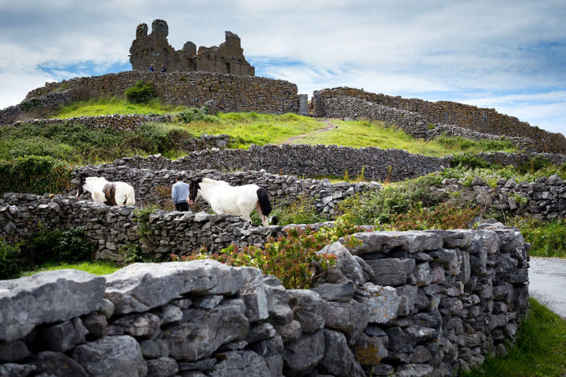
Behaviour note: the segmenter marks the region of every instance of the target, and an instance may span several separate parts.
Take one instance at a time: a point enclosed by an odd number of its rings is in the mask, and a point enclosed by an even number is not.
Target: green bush
[[[140,80],[133,86],[127,89],[126,89],[124,93],[129,102],[136,103],[147,103],[153,98],[157,96],[155,88],[153,83],[145,83],[144,81]]]
[[[463,154],[457,155],[452,158],[450,163],[452,167],[467,168],[467,169],[482,168],[490,168],[494,166],[487,161],[473,154],[469,153],[465,153]]]
[[[177,119],[184,123],[190,123],[196,121],[200,121],[212,123],[218,121],[218,118],[215,116],[207,114],[207,110],[204,108],[191,108],[187,110],[177,114]]]
[[[524,236],[525,240],[531,244],[531,248],[529,254],[534,256],[551,257],[566,257],[566,219],[559,219],[551,221],[544,221],[533,218],[515,218],[510,221],[510,224],[518,228]]]
[[[21,254],[26,263],[35,266],[42,265],[47,263],[70,262],[88,261],[93,259],[93,254],[96,249],[96,245],[87,239],[86,235],[83,227],[79,227],[66,230],[46,230],[38,232],[21,245]]]
[[[280,206],[274,209],[271,215],[273,216],[277,216],[280,225],[295,224],[310,224],[328,221],[329,219],[323,215],[317,212],[317,211],[312,198],[307,195],[300,195],[297,199],[288,205]]]
[[[2,239],[0,239],[0,280],[16,278],[21,274],[23,264],[19,246],[13,246],[9,244]]]
[[[63,162],[54,159],[50,157],[36,156],[18,157],[11,161],[0,161],[0,176],[3,178],[0,181],[0,193],[9,192],[25,192],[38,194],[49,193],[57,193],[62,192],[70,188],[71,174],[72,168]]]

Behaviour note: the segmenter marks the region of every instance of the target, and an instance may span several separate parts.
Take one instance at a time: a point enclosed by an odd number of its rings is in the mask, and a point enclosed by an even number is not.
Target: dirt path
[[[325,120],[325,122],[327,126],[325,128],[321,129],[305,134],[294,136],[280,143],[283,144],[292,144],[297,140],[310,136],[316,135],[325,132],[327,132],[332,129],[337,128],[337,126],[336,126],[329,121],[331,120]]]

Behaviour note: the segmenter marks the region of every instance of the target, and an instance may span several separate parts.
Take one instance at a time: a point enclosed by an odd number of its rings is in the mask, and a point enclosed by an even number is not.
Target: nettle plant
[[[187,261],[199,259],[214,259],[226,264],[234,266],[249,266],[258,268],[265,274],[276,276],[287,289],[307,289],[312,287],[317,278],[326,273],[331,267],[336,265],[336,256],[332,254],[326,254],[319,251],[342,236],[347,247],[355,247],[360,241],[348,235],[361,231],[361,229],[343,221],[337,221],[334,227],[326,227],[316,231],[309,227],[304,229],[298,228],[290,228],[285,234],[275,238],[271,237],[262,247],[254,246],[241,247],[234,244],[215,253],[208,253],[205,247],[197,252],[187,256],[179,256],[171,253],[172,260],[180,260]]]

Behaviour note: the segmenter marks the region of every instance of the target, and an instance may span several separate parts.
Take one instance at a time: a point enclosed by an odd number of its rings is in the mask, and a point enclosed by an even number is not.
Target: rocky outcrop
[[[490,352],[504,353],[526,313],[528,293],[527,268],[527,245],[517,230],[499,227],[477,230],[406,232],[372,232],[355,234],[360,243],[333,243],[320,251],[337,255],[337,265],[318,280],[313,290],[285,289],[276,278],[264,275],[256,268],[227,266],[212,260],[134,264],[105,277],[67,271],[55,271],[3,282],[11,289],[0,289],[0,376],[70,375],[77,376],[266,376],[315,376],[426,375],[449,376],[482,362]],[[387,278],[389,285],[384,284],[380,266],[393,260],[399,268]],[[23,290],[39,304],[22,306]],[[82,296],[86,291],[85,280],[97,286],[88,298]],[[14,323],[23,324],[27,318],[31,323],[20,331],[11,330]],[[68,296],[70,286],[80,291]],[[80,310],[69,310],[74,305],[82,305]],[[64,278],[53,279],[55,273]]]

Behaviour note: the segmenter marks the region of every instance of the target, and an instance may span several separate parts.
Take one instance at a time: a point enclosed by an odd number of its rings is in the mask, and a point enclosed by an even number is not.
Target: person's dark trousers
[[[189,206],[187,202],[183,202],[179,203],[176,203],[175,206],[176,210],[179,211],[189,211]]]

